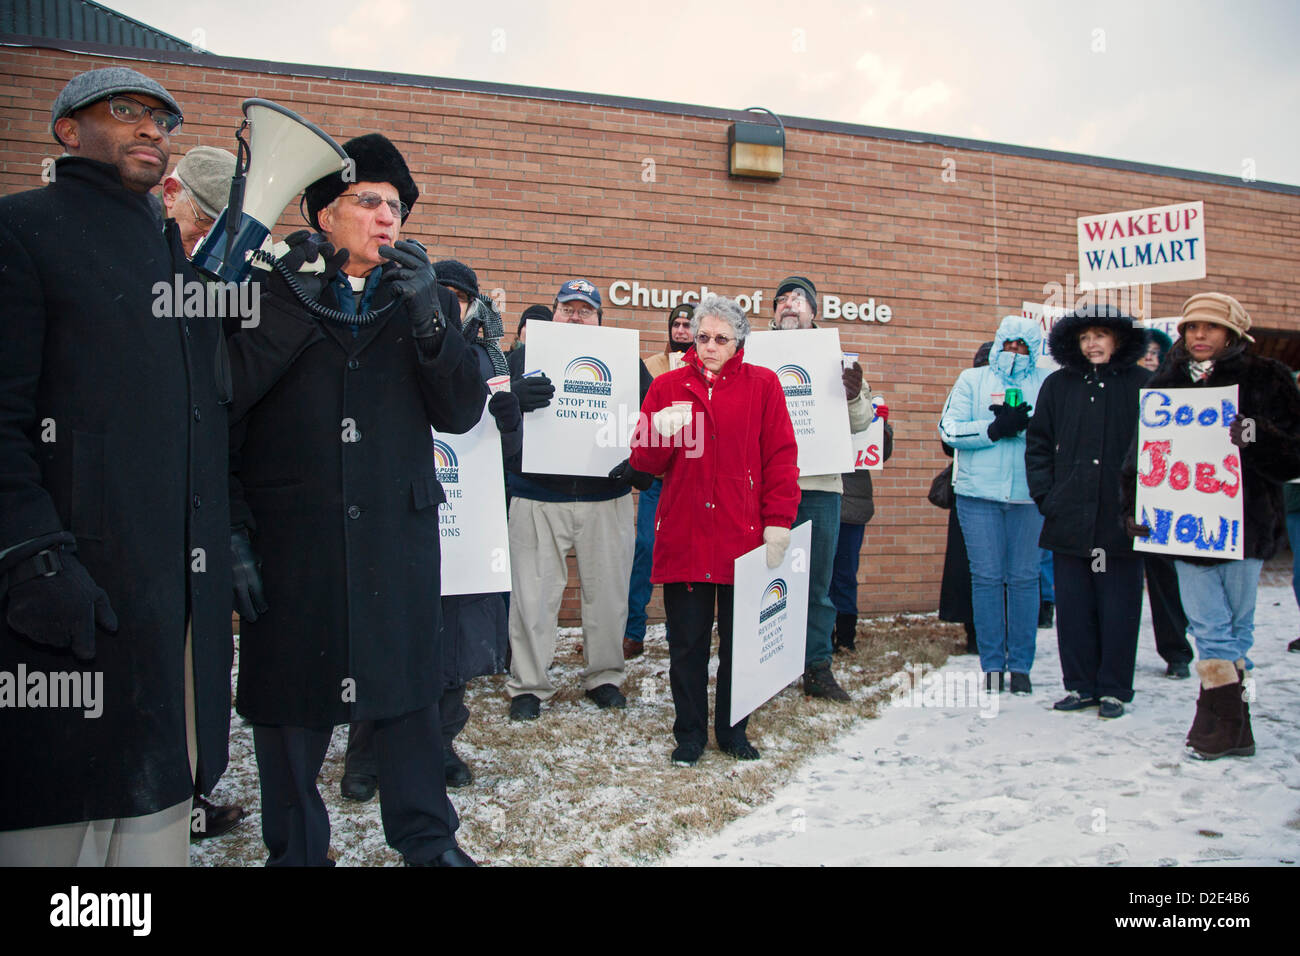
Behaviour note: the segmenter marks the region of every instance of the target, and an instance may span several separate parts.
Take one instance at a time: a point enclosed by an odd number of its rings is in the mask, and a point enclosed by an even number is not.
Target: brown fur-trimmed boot
[[[1213,760],[1229,755],[1248,756],[1254,755],[1254,743],[1248,732],[1242,689],[1233,661],[1215,659],[1197,661],[1196,668],[1201,680],[1201,690],[1192,727],[1188,734],[1187,745],[1198,759]]]

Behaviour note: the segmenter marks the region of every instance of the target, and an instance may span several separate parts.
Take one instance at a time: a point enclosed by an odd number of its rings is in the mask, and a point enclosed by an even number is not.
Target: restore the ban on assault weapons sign
[[[1149,388],[1140,390],[1135,520],[1151,529],[1150,537],[1134,539],[1134,549],[1171,555],[1241,560],[1244,552],[1243,504],[1240,449],[1231,442],[1228,429],[1237,414],[1239,388],[1235,385],[1220,388],[1166,389]]]
[[[477,425],[467,433],[456,435],[433,432],[435,467],[447,501],[438,507],[441,554],[441,594],[446,595],[504,592],[512,590],[500,433],[493,417],[485,408]]]

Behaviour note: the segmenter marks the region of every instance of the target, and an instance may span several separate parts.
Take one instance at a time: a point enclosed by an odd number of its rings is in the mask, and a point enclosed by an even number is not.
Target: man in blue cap
[[[553,659],[558,612],[568,578],[567,553],[575,551],[581,577],[585,695],[601,709],[624,708],[627,702],[619,687],[625,674],[622,642],[627,616],[627,584],[631,572],[635,533],[630,487],[648,487],[654,477],[625,471],[615,478],[512,473],[508,475],[510,544],[513,590],[510,605],[511,674],[507,684],[511,720],[534,720],[539,716],[541,703],[556,693],[547,672]],[[604,315],[599,289],[587,279],[571,279],[562,285],[554,301],[554,321],[599,326]],[[555,388],[544,374],[519,376],[510,383],[524,413],[548,406]],[[643,400],[652,379],[642,361],[640,365],[640,395]],[[523,347],[511,353],[512,370],[526,368]]]

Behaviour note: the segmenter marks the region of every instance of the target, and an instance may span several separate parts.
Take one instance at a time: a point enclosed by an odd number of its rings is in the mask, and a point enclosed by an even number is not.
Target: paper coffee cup
[[[853,365],[859,361],[859,353],[842,352],[842,367],[845,371],[851,369]]]
[[[494,394],[501,391],[510,392],[510,379],[509,375],[500,375],[488,379],[486,383],[489,389],[490,394]]]

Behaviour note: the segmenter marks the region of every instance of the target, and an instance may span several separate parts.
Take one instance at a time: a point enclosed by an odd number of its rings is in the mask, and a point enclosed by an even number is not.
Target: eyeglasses
[[[208,217],[201,212],[194,201],[187,187],[182,189],[192,209],[193,215],[193,220],[196,227],[207,229],[214,223],[214,220]]]
[[[130,97],[122,95],[107,96],[110,115],[125,123],[136,124],[147,114],[160,130],[168,134],[172,133],[182,125],[183,117],[179,114],[168,109],[149,107]]]
[[[399,219],[403,219],[409,214],[410,208],[398,200],[386,200],[380,195],[369,192],[352,194],[348,193],[341,194],[340,198],[353,198],[362,208],[370,210],[376,209],[382,204],[387,205],[393,216]]]
[[[598,311],[589,305],[584,304],[576,306],[568,303],[564,303],[559,306],[558,311],[563,314],[570,317],[578,316],[587,317]]]
[[[704,333],[698,333],[695,338],[696,344],[701,347],[708,345],[711,341],[724,348],[736,339],[723,335],[711,335]]]

